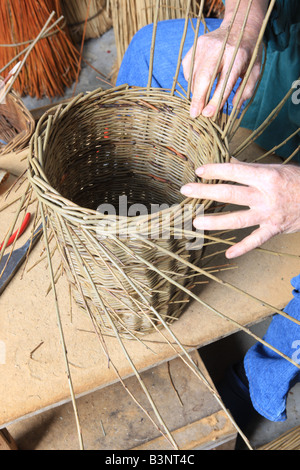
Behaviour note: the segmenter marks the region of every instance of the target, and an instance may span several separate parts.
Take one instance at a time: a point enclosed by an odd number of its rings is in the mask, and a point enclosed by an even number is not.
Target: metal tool
[[[4,256],[3,257],[0,264],[0,296],[25,260],[27,255],[35,245],[39,239],[43,232],[43,224],[41,224],[34,233],[32,237],[20,248]]]

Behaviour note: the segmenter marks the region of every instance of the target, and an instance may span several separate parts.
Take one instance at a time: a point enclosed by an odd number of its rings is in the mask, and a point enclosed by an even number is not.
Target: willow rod
[[[282,108],[295,90],[291,87],[284,97],[263,122],[263,123],[248,136],[237,149],[235,149],[232,156],[236,157],[250,145],[255,139],[261,135],[268,126],[278,115]],[[300,76],[299,79],[300,81]]]
[[[178,81],[178,77],[181,64],[182,54],[183,49],[187,31],[188,27],[188,22],[189,12],[191,4],[191,0],[188,0],[187,4],[185,17],[184,28],[180,44],[180,47],[178,57],[177,66],[172,86],[171,93],[173,97],[174,93],[177,81]]]
[[[248,19],[253,0],[249,0],[245,16],[237,42],[235,46],[235,49],[232,55],[231,61],[228,69],[226,73],[220,96],[218,102],[216,110],[214,115],[212,119],[215,120],[220,110],[220,108],[228,81],[231,71],[232,71],[235,60],[240,47],[241,42],[244,34],[244,32]]]
[[[247,438],[239,428],[232,418],[230,414],[225,407],[219,395],[203,375],[197,366],[191,358],[184,347],[172,331],[165,322],[164,320],[154,307],[152,305],[148,304],[149,307],[165,328],[169,333],[182,352],[186,357],[195,374],[198,376],[213,394],[221,406],[235,426],[247,444],[250,449],[251,449],[250,443],[249,443]],[[134,283],[124,272],[118,265],[113,258],[110,257],[105,249],[101,245],[99,242],[99,247],[101,251],[106,255],[119,271],[121,276],[125,277],[144,302],[148,303],[147,299],[144,296],[135,285]],[[113,237],[116,243],[120,245],[125,249],[128,249],[131,253],[131,250],[127,247],[117,238]],[[145,260],[143,261],[161,274],[159,270]],[[182,286],[174,281],[175,285],[182,287]],[[86,232],[86,236],[90,237],[90,233]],[[167,280],[171,279],[167,276],[163,275]],[[138,254],[137,258],[141,258]],[[171,343],[167,343],[172,347]],[[135,257],[136,254],[132,252]]]
[[[187,95],[187,99],[190,101],[191,90],[192,82],[193,71],[195,60],[195,56],[197,47],[197,43],[200,25],[201,20],[203,12],[204,4],[205,0],[201,0],[198,13],[196,27],[194,38],[194,42],[193,47],[192,56],[190,69],[188,81]]]
[[[231,114],[228,120],[222,133],[222,138],[229,134],[234,123],[236,119],[237,108],[238,108],[242,95],[246,86],[256,60],[260,45],[261,45],[266,28],[271,14],[275,4],[277,0],[270,0],[269,6],[262,24],[258,38],[250,61],[249,65],[242,82],[239,88],[238,92],[236,96],[236,102],[234,106]]]
[[[46,248],[49,268],[54,299],[58,325],[60,334],[61,343],[63,350],[63,355],[65,363],[65,367],[70,390],[71,396],[75,417],[80,449],[84,450],[82,434],[81,428],[79,420],[77,408],[73,386],[72,379],[70,371],[68,358],[66,344],[65,342],[62,324],[56,289],[53,272],[52,261],[50,255],[50,251],[48,243],[47,230],[47,225],[42,203],[39,201],[40,212],[42,219],[44,235],[44,240]]]
[[[86,265],[86,261],[82,258],[70,233],[69,228],[62,218],[62,222],[65,230],[68,234],[68,237],[71,244],[76,255],[78,263],[80,263],[80,267],[89,280],[92,287],[95,295],[103,309],[108,320],[122,350],[129,363],[143,390],[148,399],[157,418],[160,423],[163,427],[174,448],[177,449],[177,445],[164,422],[152,398],[145,385],[132,360],[130,356],[127,351],[125,346],[114,323],[111,318],[103,301],[97,289],[91,276],[88,268]]]
[[[244,295],[255,300],[264,306],[271,308],[275,312],[294,322],[299,325],[300,322],[291,317],[275,307],[274,307],[250,294],[245,292],[229,283],[219,279],[215,276],[190,263],[172,252],[162,247],[156,245],[149,240],[144,238],[137,234],[136,236],[141,239],[146,243],[176,259],[191,267],[196,271],[211,279]],[[228,320],[263,344],[290,362],[300,370],[300,365],[263,340],[258,337],[249,330],[231,318],[213,308],[199,298],[198,296],[179,284],[156,268],[152,263],[150,263],[145,259],[136,254],[136,256],[153,269],[155,270],[177,287],[178,287],[203,305],[224,319]]]

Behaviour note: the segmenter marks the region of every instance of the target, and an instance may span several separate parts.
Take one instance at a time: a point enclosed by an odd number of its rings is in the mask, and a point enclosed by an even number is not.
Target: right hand
[[[210,117],[214,116],[222,92],[222,88],[228,72],[238,38],[240,33],[241,24],[234,24],[231,30],[218,71],[220,75],[218,81],[214,94],[205,107],[206,96],[209,86],[210,81],[214,73],[227,32],[228,24],[224,20],[220,27],[216,30],[198,37],[191,85],[192,97],[190,112],[191,117],[195,118],[202,113],[205,117]],[[238,79],[243,77],[246,72],[255,47],[258,35],[257,28],[247,27],[244,32],[243,37],[232,68],[224,93],[221,103],[220,110],[224,106]],[[260,74],[262,55],[262,45],[249,78],[240,100],[238,107],[240,108],[243,102],[251,98],[255,89],[255,86]],[[188,82],[192,57],[192,47],[184,58],[182,63],[185,78]],[[232,102],[235,104],[237,94]]]

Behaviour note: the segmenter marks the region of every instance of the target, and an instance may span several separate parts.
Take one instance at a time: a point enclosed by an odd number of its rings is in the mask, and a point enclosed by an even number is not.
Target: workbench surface
[[[4,426],[22,417],[69,400],[70,394],[57,322],[53,293],[47,293],[50,283],[50,278],[46,260],[42,261],[31,270],[26,272],[41,256],[44,243],[40,241],[30,255],[25,274],[21,269],[1,296],[0,335],[1,356],[0,367],[0,426]],[[260,321],[273,313],[273,309],[262,304],[266,302],[280,309],[288,303],[292,295],[291,278],[299,273],[300,267],[299,258],[273,255],[256,250],[238,259],[229,262],[232,268],[217,272],[216,276],[253,295],[262,301],[256,301],[214,281],[202,285],[199,294],[204,301],[225,315],[244,325],[250,325]],[[93,330],[90,319],[73,303],[70,310],[69,290],[66,277],[62,276],[58,282],[57,289],[61,315],[72,379],[76,394],[84,394],[117,381],[116,374],[109,363]],[[192,300],[184,313],[171,327],[177,338],[190,351],[238,331],[237,326],[215,314],[205,307]],[[144,370],[175,357],[176,352],[159,333],[147,335],[143,342],[125,341],[126,348],[137,369]],[[116,339],[106,336],[105,340],[111,360],[122,377],[132,376],[132,370]],[[272,250],[300,255],[300,233],[275,237],[263,247]],[[18,176],[26,166],[26,160],[22,160],[21,155],[1,157],[1,166]],[[0,213],[0,233],[5,234],[17,208],[17,204]],[[210,259],[210,265],[223,265],[229,263],[222,253],[215,258]],[[18,241],[18,247],[25,243],[30,233],[29,229]],[[59,262],[54,254],[54,267]],[[9,198],[14,199],[17,193],[13,192]],[[225,249],[223,245],[216,245],[219,250]],[[18,194],[22,193],[24,185],[18,189]]]

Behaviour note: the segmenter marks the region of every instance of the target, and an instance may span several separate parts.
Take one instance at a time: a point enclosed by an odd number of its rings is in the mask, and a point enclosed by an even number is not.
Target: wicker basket
[[[24,148],[28,143],[34,131],[35,126],[35,122],[31,114],[25,106],[17,94],[12,89],[7,96],[4,102],[0,104],[0,155],[13,151],[14,151]]]
[[[54,117],[45,115],[41,118],[32,142],[29,160],[29,178],[37,196],[42,203],[61,252],[64,265],[77,303],[92,314],[103,332],[112,333],[111,320],[120,334],[130,337],[151,332],[160,324],[153,310],[154,308],[167,324],[181,315],[190,297],[161,276],[158,271],[164,272],[189,290],[195,282],[190,268],[150,247],[142,238],[146,234],[159,245],[188,258],[193,264],[200,261],[202,250],[187,250],[187,239],[175,236],[161,237],[161,231],[171,221],[172,227],[178,227],[189,203],[191,207],[184,220],[185,224],[194,217],[200,201],[206,208],[210,202],[185,199],[180,192],[180,187],[187,182],[196,181],[195,169],[205,162],[224,162],[229,158],[226,144],[219,139],[217,126],[205,119],[191,120],[188,102],[165,91],[123,87],[94,92],[84,97],[78,97],[65,107],[58,108]],[[116,212],[116,218],[96,209],[104,203],[118,207],[119,196],[128,197],[128,208],[138,203],[148,208],[152,204],[168,204],[156,212],[132,216]],[[140,290],[142,296],[133,288],[132,281]]]

